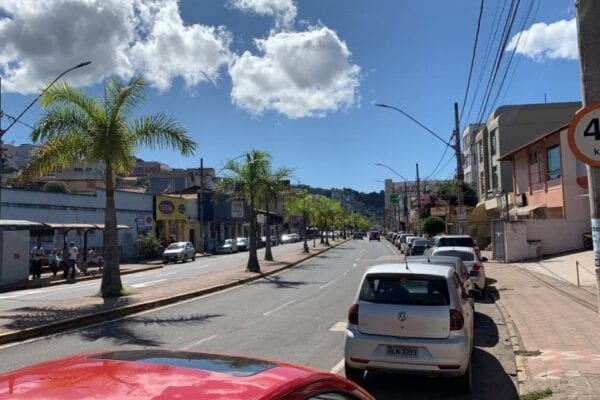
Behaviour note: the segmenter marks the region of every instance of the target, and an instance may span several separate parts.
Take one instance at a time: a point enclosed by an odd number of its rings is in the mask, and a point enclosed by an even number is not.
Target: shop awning
[[[510,209],[510,212],[509,210],[511,216],[528,216],[531,211],[541,208],[545,208],[547,206],[544,204],[535,204],[537,205],[532,205],[520,207],[515,207]]]
[[[77,223],[46,223],[42,224],[53,229],[82,229],[93,230],[98,229],[103,230],[105,225],[103,224],[99,224]],[[117,224],[117,229],[131,229],[128,225]]]

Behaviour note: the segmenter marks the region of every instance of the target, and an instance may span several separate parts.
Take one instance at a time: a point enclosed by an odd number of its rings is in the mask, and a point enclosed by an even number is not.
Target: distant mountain
[[[339,189],[335,188],[328,189],[313,187],[306,185],[292,185],[292,189],[306,190],[310,193],[323,196],[337,200],[348,210],[361,213],[371,220],[375,224],[382,224],[384,217],[384,191],[367,193],[361,192],[348,188]]]

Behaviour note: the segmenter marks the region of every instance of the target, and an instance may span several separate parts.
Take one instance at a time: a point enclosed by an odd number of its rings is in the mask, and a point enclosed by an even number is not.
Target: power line
[[[463,114],[466,104],[468,96],[471,80],[475,59],[479,36],[484,6],[484,0],[480,0],[480,8],[474,42],[472,54],[468,76],[466,88],[460,114],[460,119],[462,119]]]
[[[447,152],[447,150],[451,147],[447,145],[445,148],[443,153],[441,157],[431,173],[425,178],[424,179],[424,180],[428,180],[437,172],[439,167]],[[452,137],[449,139],[450,140]]]

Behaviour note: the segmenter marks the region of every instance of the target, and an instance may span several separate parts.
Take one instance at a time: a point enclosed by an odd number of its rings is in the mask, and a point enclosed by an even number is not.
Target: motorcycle
[[[587,250],[593,250],[593,245],[592,234],[590,233],[584,233],[583,235],[582,233],[583,247]]]

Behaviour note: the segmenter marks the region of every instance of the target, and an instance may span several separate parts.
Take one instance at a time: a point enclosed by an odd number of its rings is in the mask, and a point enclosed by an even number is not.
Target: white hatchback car
[[[484,257],[480,258],[476,249],[472,247],[436,247],[431,255],[436,256],[452,256],[461,258],[465,266],[469,271],[470,278],[475,287],[481,291],[481,296],[485,295],[486,285],[485,269],[484,268],[483,262],[488,260]]]
[[[362,382],[365,371],[383,371],[440,376],[455,377],[461,391],[469,391],[472,386],[471,357],[473,343],[474,313],[470,299],[477,291],[465,292],[457,271],[452,267],[419,263],[399,263],[372,266],[364,275],[354,302],[349,311],[345,342],[345,373],[348,378],[358,383]]]

